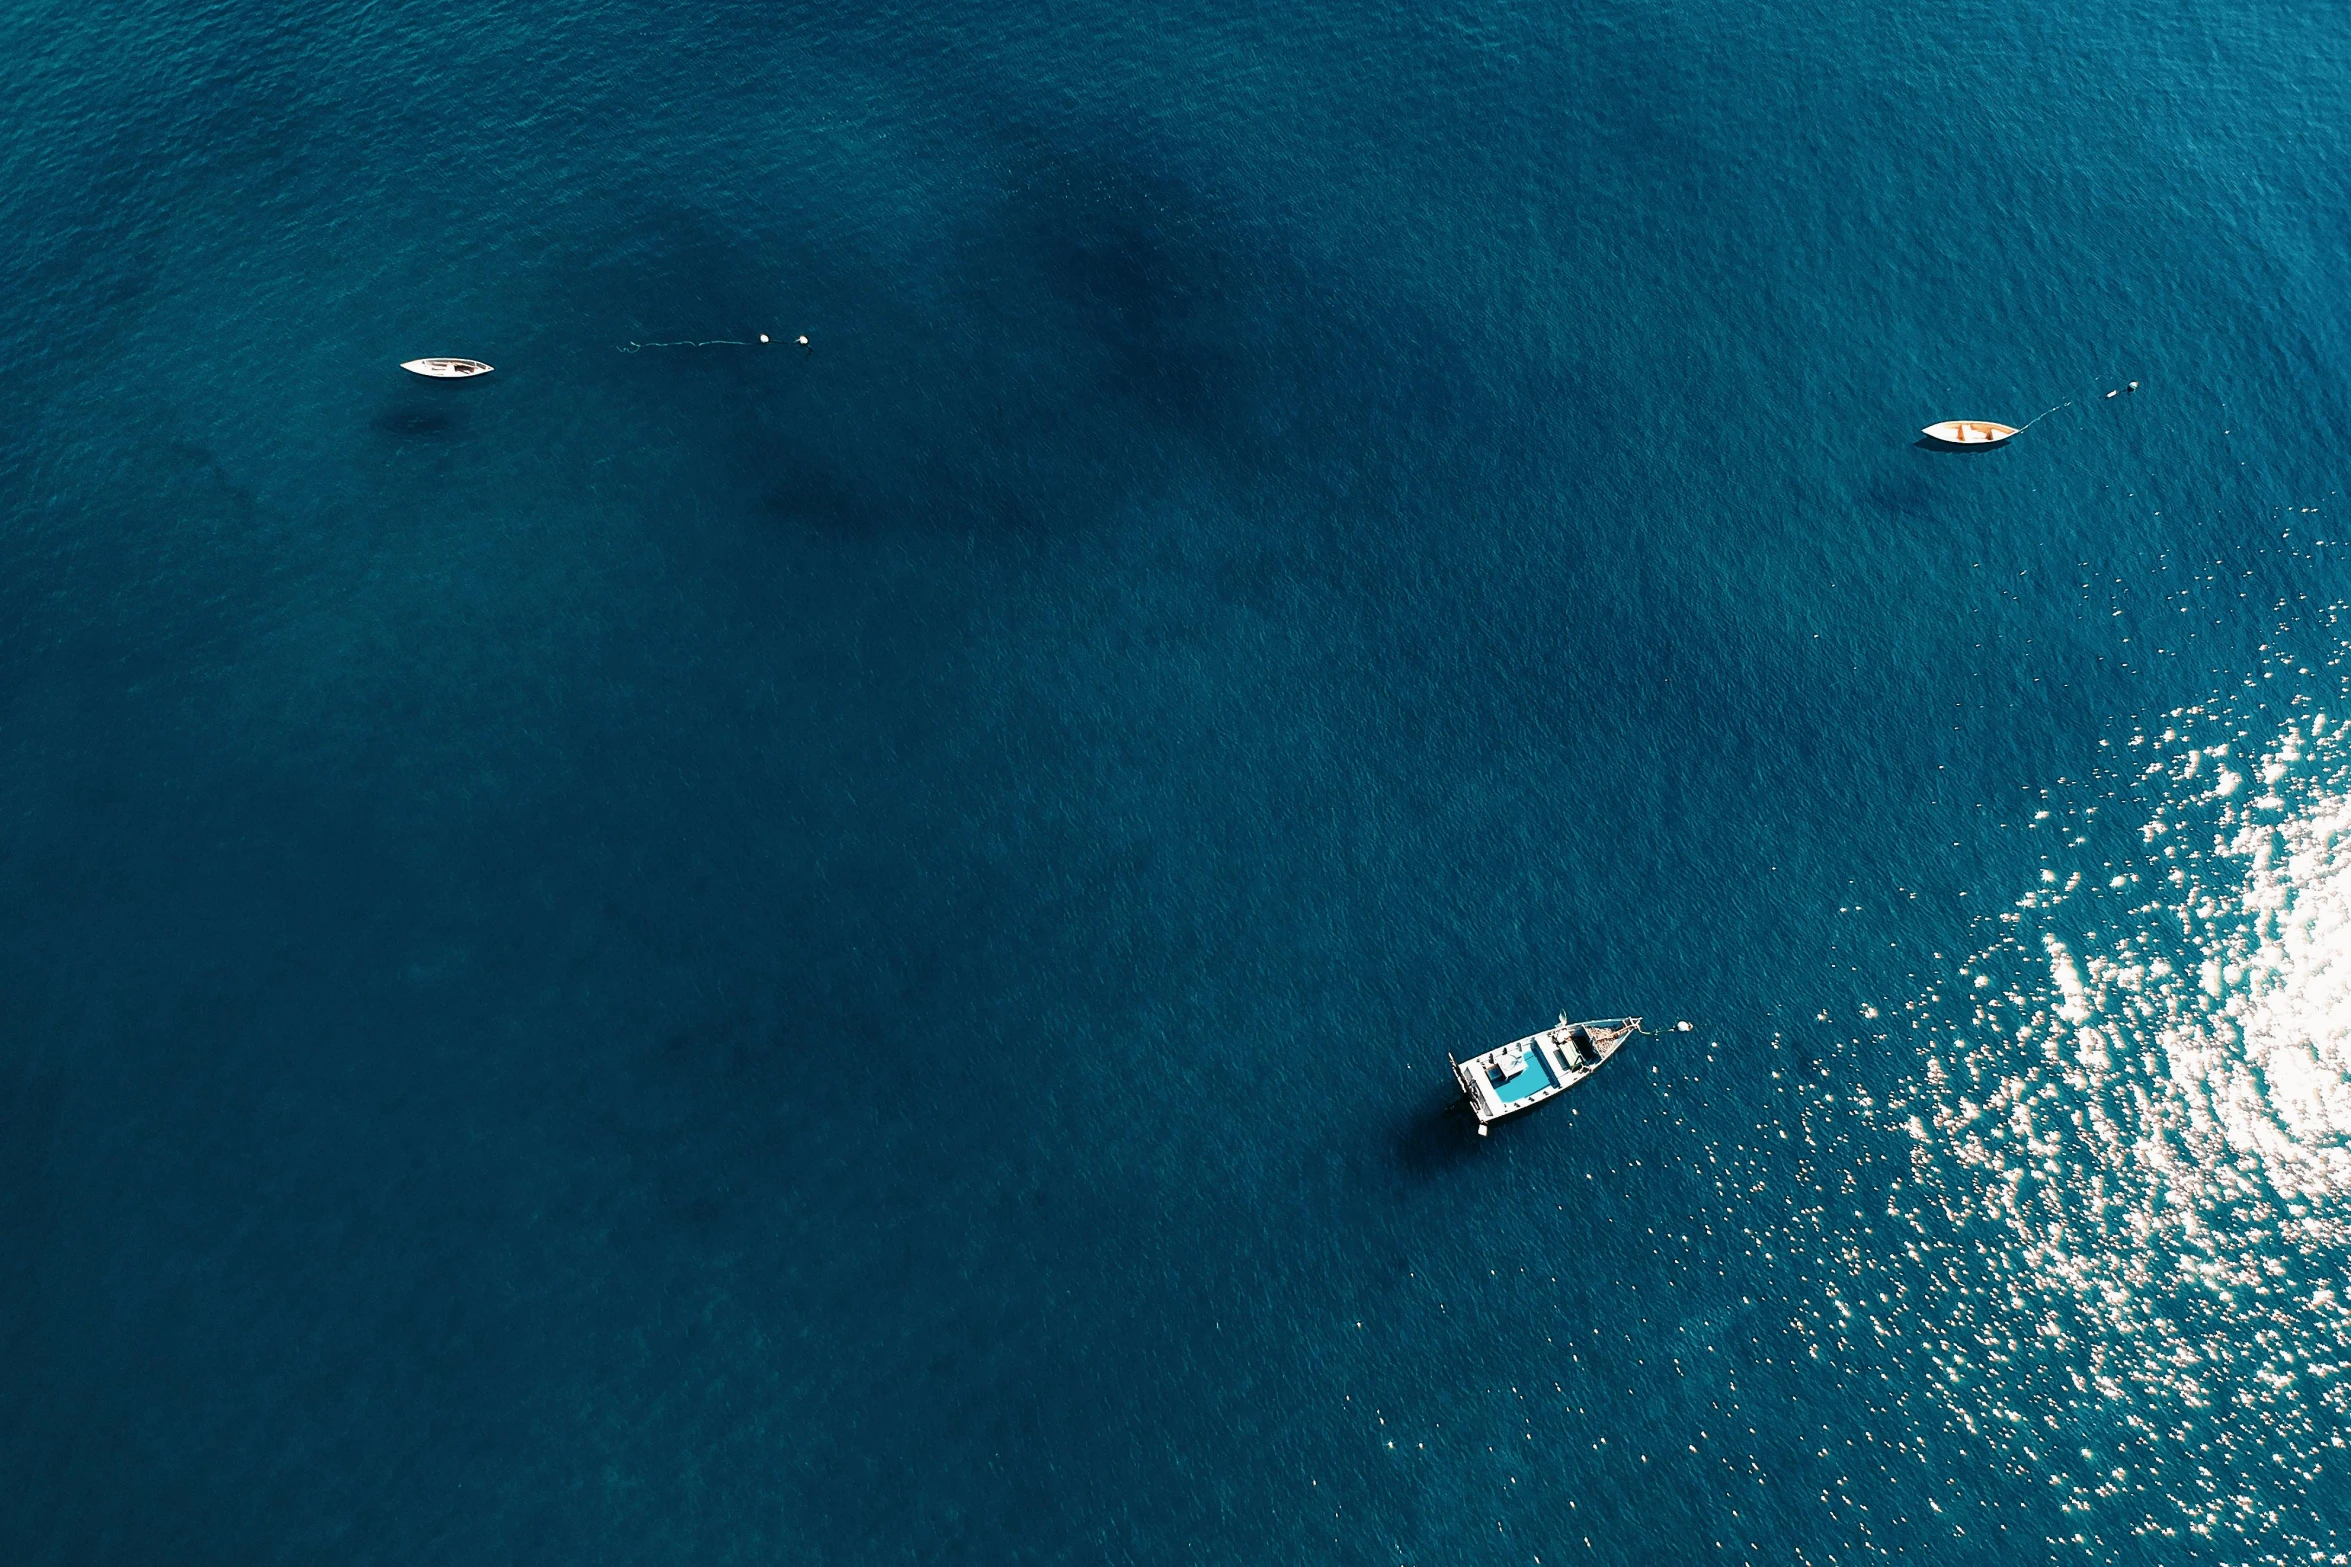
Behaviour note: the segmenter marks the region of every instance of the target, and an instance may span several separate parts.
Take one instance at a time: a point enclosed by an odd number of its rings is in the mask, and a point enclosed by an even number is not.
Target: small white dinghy
[[[490,373],[494,367],[486,363],[472,359],[435,357],[416,359],[402,363],[402,368],[420,376],[442,379],[466,379]]]
[[[1954,445],[1989,445],[2004,442],[2019,433],[2018,428],[1983,420],[1950,420],[1926,426],[1922,433],[1930,439]]]

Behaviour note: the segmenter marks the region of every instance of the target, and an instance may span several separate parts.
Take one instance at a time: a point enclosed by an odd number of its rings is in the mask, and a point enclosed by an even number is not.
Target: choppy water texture
[[[2033,819],[2051,847],[2039,886],[1999,918],[2010,930],[1903,1009],[1924,1068],[1879,1110],[1916,1140],[1909,1179],[1889,1183],[1890,1254],[1848,1253],[1851,1281],[1831,1289],[1821,1328],[1846,1354],[1870,1339],[1992,1459],[2053,1486],[2087,1542],[2131,1534],[2325,1554],[2344,1438],[2351,1327],[2339,1294],[2347,1248],[2342,1209],[2351,1174],[2351,772],[2342,727],[2316,708],[2283,724],[2219,705],[2175,710],[2121,744],[2103,790],[2060,791]],[[2140,841],[2093,855],[2093,816],[2119,812]],[[2288,653],[2265,675],[2311,675]]]
[[[2351,1124],[2342,509],[2351,36],[2327,7],[1660,5],[1563,7],[665,7],[11,5],[0,25],[0,911],[0,1560],[38,1564],[772,1562],[2340,1561]],[[1569,1012],[1693,1019],[1481,1142],[1449,1105],[1444,1064]],[[1921,425],[2055,409],[1999,451],[1924,450]],[[486,358],[493,378],[432,386],[396,369],[426,353]]]

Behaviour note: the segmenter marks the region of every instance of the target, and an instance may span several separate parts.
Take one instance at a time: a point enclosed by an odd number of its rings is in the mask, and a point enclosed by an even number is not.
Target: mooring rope
[[[642,343],[632,340],[617,351],[634,354],[648,348],[697,348],[713,346],[753,346],[745,340],[715,339]],[[795,339],[795,343],[804,353],[812,352],[809,336],[802,334]],[[769,334],[760,332],[757,336],[757,344],[766,345],[772,341]]]
[[[2087,394],[2085,392],[2058,404],[2036,416],[2025,425],[2018,428],[2019,435],[2034,424],[2067,407],[2073,406]],[[2109,391],[2105,395],[2110,398],[2120,395],[2124,391],[2135,392],[2140,384],[2136,381],[2130,381],[2124,386]]]

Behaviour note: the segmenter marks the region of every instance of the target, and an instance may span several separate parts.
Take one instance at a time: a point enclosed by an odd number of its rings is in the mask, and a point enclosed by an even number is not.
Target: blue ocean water
[[[2182,1561],[2345,1560],[2344,1372],[2351,1367],[2351,897],[2339,530],[2351,188],[2351,35],[2331,6],[1711,4],[1344,6],[167,6],[47,2],[0,14],[0,400],[0,1561],[38,1563]],[[1693,1019],[1482,1141],[1449,1103],[1446,1063],[1570,1013]],[[2056,408],[2008,448],[1955,455],[1915,444],[1925,422]],[[493,361],[480,384],[428,385],[396,367],[422,353]]]

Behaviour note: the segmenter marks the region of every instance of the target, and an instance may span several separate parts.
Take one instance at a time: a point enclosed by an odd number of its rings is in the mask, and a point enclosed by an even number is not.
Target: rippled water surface
[[[0,5],[0,1211],[0,1563],[380,1563],[2341,1561],[2351,1075],[2343,507],[2351,34],[2326,6],[1667,4],[1353,6],[152,5]],[[1447,1064],[1571,1013],[1694,1023],[1637,1040],[1575,1093],[1477,1138],[1447,1094]],[[2037,422],[1994,452],[1928,450],[1915,432],[1945,417]],[[397,368],[417,355],[480,356],[493,377],[436,386]]]
[[[1842,1353],[1888,1356],[1939,1413],[2015,1474],[2044,1478],[2090,1541],[2128,1536],[2321,1550],[2329,1542],[2346,1413],[2345,1182],[2351,1175],[2351,899],[2351,779],[2341,730],[2304,690],[2284,711],[2224,702],[2174,710],[2113,739],[2102,784],[2055,790],[2030,823],[2048,848],[2039,883],[1999,917],[2001,940],[1950,968],[1897,1015],[1921,1059],[1916,1078],[1875,1111],[1914,1139],[1910,1173],[1889,1185],[1884,1220],[1895,1247],[1874,1257],[1856,1252],[1820,1323]],[[2313,676],[2283,653],[2264,676]],[[1835,1122],[1834,1095],[1825,1095],[1815,1124]]]

